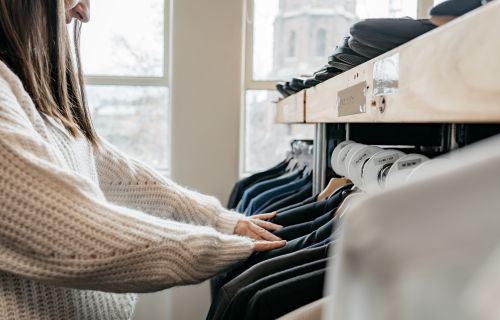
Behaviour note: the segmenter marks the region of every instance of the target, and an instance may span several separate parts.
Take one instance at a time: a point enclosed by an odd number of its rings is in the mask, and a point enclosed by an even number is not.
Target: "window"
[[[417,16],[418,0],[354,0],[322,0],[308,1],[286,0],[249,0],[246,38],[245,83],[246,94],[244,107],[243,154],[242,168],[243,172],[259,171],[271,166],[284,157],[290,140],[294,138],[303,138],[312,139],[314,135],[314,125],[277,125],[273,123],[275,109],[272,102],[278,98],[275,88],[276,81],[289,79],[298,75],[311,74],[322,67],[328,61],[317,58],[329,56],[328,50],[336,47],[349,32],[349,27],[361,18]]]
[[[278,99],[279,95],[276,91],[264,90],[246,90],[245,131],[245,154],[246,154],[244,166],[246,172],[254,172],[265,169],[273,165],[278,163],[284,159],[287,151],[290,150],[290,142],[294,139],[312,139],[314,134],[312,125],[288,125],[275,123],[275,113],[268,110],[274,110],[274,102]]]
[[[92,20],[82,28],[82,40],[81,45],[83,69],[86,75],[88,99],[96,129],[99,134],[127,154],[163,172],[168,171],[169,147],[169,108],[167,39],[168,13],[168,6],[165,0],[107,0],[92,2]]]
[[[290,31],[289,34],[288,38],[287,51],[287,57],[291,58],[295,57],[296,53],[296,35],[295,31]]]
[[[316,56],[319,57],[324,57],[326,54],[326,30],[324,29],[320,29],[317,31],[316,40]]]

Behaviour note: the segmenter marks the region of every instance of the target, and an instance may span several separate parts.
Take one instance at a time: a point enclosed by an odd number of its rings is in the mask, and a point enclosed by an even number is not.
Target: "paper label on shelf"
[[[367,85],[366,81],[361,83],[357,84],[339,92],[338,95],[337,102],[338,116],[345,116],[358,114],[362,113],[366,113],[366,99]]]
[[[378,96],[394,94],[399,92],[400,64],[400,57],[399,53],[396,53],[375,63],[374,67],[373,76],[373,84],[374,82],[373,95]]]

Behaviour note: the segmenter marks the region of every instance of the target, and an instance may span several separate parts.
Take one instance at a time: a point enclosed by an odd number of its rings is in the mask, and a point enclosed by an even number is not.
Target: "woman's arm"
[[[0,271],[57,286],[115,292],[150,292],[176,285],[200,282],[238,261],[250,255],[254,247],[252,241],[246,238],[221,234],[210,228],[193,226],[162,219],[123,207],[111,204],[107,201],[97,185],[90,180],[64,168],[57,164],[54,150],[34,129],[25,112],[6,81],[0,77],[0,191]],[[26,110],[31,110],[30,101],[21,101]],[[141,174],[133,177],[145,178],[147,171],[137,169]],[[189,212],[196,212],[197,206],[185,208]],[[187,204],[171,205],[172,210]],[[178,197],[182,192],[176,191]]]
[[[96,154],[96,163],[101,189],[110,202],[145,212],[161,218],[172,219],[177,221],[199,225],[210,226],[223,233],[232,234],[238,221],[244,219],[243,215],[224,209],[216,198],[204,195],[180,186],[139,162],[127,157],[108,143],[104,142],[100,149]]]

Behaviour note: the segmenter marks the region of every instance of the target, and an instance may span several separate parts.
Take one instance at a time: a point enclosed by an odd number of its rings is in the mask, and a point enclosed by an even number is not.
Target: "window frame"
[[[169,74],[170,68],[169,64],[170,58],[170,35],[169,31],[170,27],[170,14],[171,10],[170,5],[170,0],[163,0],[164,4],[163,30],[164,38],[163,67],[163,75],[160,77],[149,76],[151,77],[133,76],[114,76],[92,75],[86,75],[85,80],[87,85],[102,85],[125,86],[157,86],[168,87],[169,83]]]
[[[85,75],[84,78],[86,86],[119,86],[142,87],[161,87],[169,90],[170,78],[170,62],[171,58],[170,45],[170,34],[171,18],[170,14],[172,9],[171,6],[171,0],[163,0],[164,4],[163,29],[164,46],[163,57],[163,73],[161,77],[157,77],[151,76],[147,77],[141,76],[114,76],[92,75]],[[171,129],[171,114],[170,101],[167,101],[167,116],[168,128]],[[167,158],[167,170],[162,169],[158,170],[161,174],[168,176],[170,172],[170,167],[171,161]],[[170,134],[166,137],[167,145],[171,146]]]

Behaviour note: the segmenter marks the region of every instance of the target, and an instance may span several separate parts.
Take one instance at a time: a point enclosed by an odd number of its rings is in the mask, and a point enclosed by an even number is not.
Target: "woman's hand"
[[[255,215],[250,218],[244,218],[238,222],[234,230],[234,234],[249,237],[256,240],[254,248],[255,251],[267,251],[283,247],[287,242],[274,235],[270,231],[277,231],[283,228],[281,226],[264,220],[272,219],[276,214],[276,212],[272,213]]]
[[[249,237],[255,240],[276,241],[282,240],[268,231],[277,231],[283,228],[282,226],[266,221],[264,221],[274,217],[277,213],[270,213],[268,214],[263,214],[257,215],[239,220],[234,229],[234,234]]]

